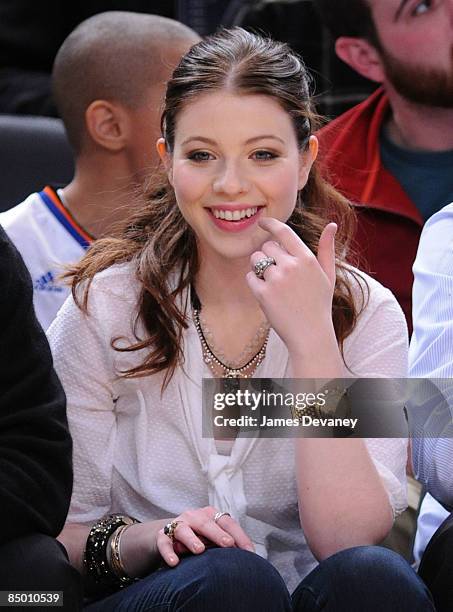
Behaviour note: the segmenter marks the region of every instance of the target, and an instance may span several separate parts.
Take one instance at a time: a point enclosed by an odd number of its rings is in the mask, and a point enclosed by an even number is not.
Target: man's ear
[[[162,163],[166,171],[170,184],[173,185],[172,180],[172,157],[170,152],[168,151],[165,139],[161,137],[157,140],[156,145],[156,149]]]
[[[378,50],[373,45],[363,38],[351,37],[340,37],[336,40],[335,47],[337,56],[362,76],[376,82],[383,83],[385,76],[382,63]]]
[[[127,144],[130,137],[130,120],[127,111],[120,105],[104,100],[94,100],[85,111],[85,118],[86,128],[91,139],[97,144],[113,152],[122,150]]]

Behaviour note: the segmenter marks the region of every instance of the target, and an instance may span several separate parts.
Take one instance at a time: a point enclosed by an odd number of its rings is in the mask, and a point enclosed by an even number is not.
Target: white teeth
[[[258,207],[252,207],[254,208],[249,208],[242,210],[234,210],[236,211],[225,210],[211,209],[215,217],[218,218],[230,221],[238,221],[246,217],[250,218],[252,216],[256,214],[258,210]]]

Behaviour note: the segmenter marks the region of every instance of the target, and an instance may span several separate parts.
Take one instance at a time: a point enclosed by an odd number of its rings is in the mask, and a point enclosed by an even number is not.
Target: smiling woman
[[[223,91],[206,93],[184,107],[178,118],[178,126],[172,151],[167,151],[166,141],[162,138],[157,145],[167,170],[170,183],[173,187],[180,211],[197,237],[199,259],[214,258],[236,259],[247,257],[259,248],[266,239],[266,232],[257,224],[262,217],[273,217],[286,222],[293,212],[298,193],[305,185],[317,151],[317,139],[312,135],[308,149],[300,149],[291,117],[273,97],[255,94],[243,95],[227,89]]]
[[[86,607],[90,611],[161,608],[190,611],[333,610],[366,610],[431,610],[428,594],[409,566],[395,554],[375,546],[389,531],[393,516],[405,509],[406,440],[264,439],[238,437],[228,441],[202,438],[201,387],[202,377],[339,378],[352,373],[357,376],[405,376],[407,342],[404,318],[391,293],[344,261],[353,222],[349,205],[316,171],[317,139],[312,135],[317,123],[309,93],[309,78],[303,63],[286,45],[237,29],[222,31],[196,45],[184,56],[168,84],[158,149],[163,164],[161,177],[151,177],[147,205],[127,222],[120,236],[96,242],[72,273],[73,293],[49,331],[56,366],[68,395],[68,416],[74,443],[75,485],[68,522],[61,536],[73,563],[85,572],[89,589],[98,599]]]

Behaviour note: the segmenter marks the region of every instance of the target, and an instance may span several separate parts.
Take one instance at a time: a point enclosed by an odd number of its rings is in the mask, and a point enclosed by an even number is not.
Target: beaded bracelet
[[[107,556],[107,549],[110,537],[120,526],[129,525],[140,522],[135,519],[126,515],[117,514],[113,514],[102,518],[93,525],[88,536],[84,553],[83,562],[87,579],[87,589],[90,594],[113,592],[130,584],[136,580],[132,578],[120,580],[110,566]]]

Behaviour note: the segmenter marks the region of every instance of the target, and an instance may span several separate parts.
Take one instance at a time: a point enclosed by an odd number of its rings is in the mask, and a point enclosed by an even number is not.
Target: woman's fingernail
[[[233,542],[231,538],[227,536],[223,536],[221,542],[222,540],[222,544],[224,544],[226,546],[232,545]]]
[[[192,547],[194,551],[199,551],[203,550],[204,547],[202,543],[200,542],[194,542],[192,546]]]
[[[178,561],[177,560],[175,556],[169,556],[169,558],[168,559],[170,564],[174,564]]]
[[[255,549],[253,545],[251,544],[245,546],[245,549],[253,553],[255,553]]]

